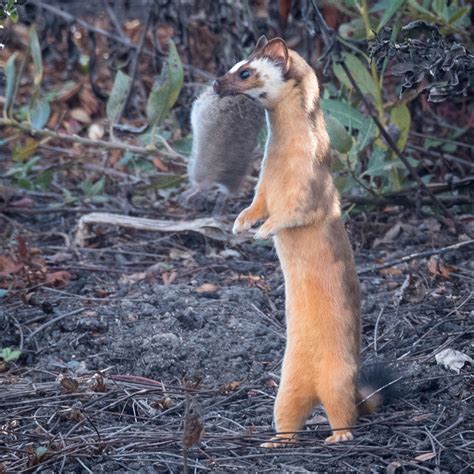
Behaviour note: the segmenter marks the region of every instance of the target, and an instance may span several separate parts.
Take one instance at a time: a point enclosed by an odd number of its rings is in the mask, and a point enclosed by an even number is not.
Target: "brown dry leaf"
[[[12,207],[21,208],[32,208],[34,204],[34,201],[30,198],[24,197],[8,204]]]
[[[201,441],[204,433],[204,424],[199,407],[195,399],[188,399],[185,413],[184,426],[182,441],[183,446],[186,450],[190,448]]]
[[[90,124],[92,120],[90,114],[85,110],[82,108],[78,107],[73,109],[69,112],[70,117],[79,122],[85,124]]]
[[[227,394],[230,392],[236,391],[239,387],[240,387],[241,383],[240,381],[234,381],[230,382],[221,386],[219,390],[221,394]]]
[[[68,271],[59,271],[47,274],[46,277],[46,283],[51,286],[55,286],[60,287],[64,286],[69,282],[71,275]]]
[[[153,401],[151,405],[156,408],[163,410],[167,410],[173,406],[173,402],[171,398],[167,396],[162,399]]]
[[[448,279],[451,273],[456,270],[456,267],[446,264],[439,258],[435,256],[433,256],[428,260],[427,265],[428,271],[434,276],[438,276],[443,278]]]
[[[210,283],[205,283],[203,284],[194,290],[195,292],[200,293],[213,293],[217,291],[218,289],[219,288],[215,285]]]
[[[402,466],[400,462],[396,461],[393,461],[388,465],[386,470],[387,474],[395,474],[396,470],[400,467]]]
[[[164,285],[167,286],[173,283],[176,279],[178,275],[176,271],[172,271],[170,272],[163,272],[161,275]]]
[[[18,273],[24,267],[23,263],[19,263],[13,260],[9,257],[2,255],[0,255],[0,276],[9,276],[13,274]]]
[[[188,251],[187,251],[174,248],[169,251],[169,257],[174,260],[184,260],[188,259],[192,257],[192,253]]]
[[[79,386],[79,382],[75,379],[71,377],[69,377],[63,374],[59,374],[57,378],[57,380],[67,393],[74,393],[78,391]]]
[[[403,230],[402,225],[399,221],[387,231],[381,239],[377,238],[375,239],[373,244],[372,247],[375,248],[381,244],[394,242]]]
[[[403,274],[402,270],[397,267],[390,267],[379,270],[379,271],[381,274],[389,276],[400,276]]]
[[[159,170],[163,172],[168,172],[169,170],[169,168],[160,158],[156,157],[153,159],[153,163],[155,167]]]
[[[414,459],[421,462],[430,460],[436,456],[436,453],[432,452],[428,452],[415,457]]]
[[[57,99],[58,102],[63,102],[67,101],[71,99],[78,94],[82,87],[80,83],[76,83],[68,87],[63,89]]]
[[[268,388],[277,388],[278,386],[278,384],[273,379],[269,379],[265,382],[265,386]]]
[[[90,389],[95,392],[103,393],[107,391],[107,387],[104,380],[103,376],[99,373],[96,373],[92,378],[88,380],[88,384]]]
[[[63,263],[72,259],[72,255],[70,253],[64,252],[59,252],[49,257],[50,262],[57,264],[62,263]]]
[[[100,105],[99,101],[91,91],[87,88],[82,88],[79,96],[79,100],[82,107],[91,117],[99,110]]]
[[[412,421],[418,422],[423,421],[428,419],[433,415],[429,414],[419,414],[421,415],[417,415],[411,418]]]
[[[28,246],[26,240],[23,236],[19,235],[17,238],[18,251],[18,255],[23,259],[27,259],[30,255],[28,248]]]

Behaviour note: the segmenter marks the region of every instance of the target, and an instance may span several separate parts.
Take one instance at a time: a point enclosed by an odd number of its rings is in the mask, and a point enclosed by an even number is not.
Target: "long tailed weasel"
[[[319,101],[319,87],[315,72],[296,51],[289,50],[284,40],[277,38],[269,40],[261,36],[251,56],[238,63],[214,83],[214,89],[222,96],[245,94],[262,104],[265,109],[269,133],[259,179],[252,204],[240,213],[234,224],[234,234],[246,231],[259,221],[264,221],[255,236],[258,240],[273,236],[285,279],[287,331],[287,343],[283,363],[281,380],[274,411],[277,437],[264,446],[271,447],[282,445],[277,438],[292,439],[291,434],[301,429],[313,408],[320,403],[324,406],[333,432],[326,441],[330,443],[352,439],[351,429],[359,412],[372,412],[380,402],[379,396],[364,400],[373,390],[358,388],[360,336],[360,301],[359,284],[351,246],[341,218],[339,198],[330,170],[329,139]]]
[[[192,186],[189,196],[201,191],[206,191],[217,186],[224,195],[236,194],[249,171],[258,142],[258,135],[264,124],[264,111],[261,105],[243,95],[220,97],[209,85],[198,97],[193,104],[191,115],[191,122],[193,134],[192,151],[188,165],[188,176]]]

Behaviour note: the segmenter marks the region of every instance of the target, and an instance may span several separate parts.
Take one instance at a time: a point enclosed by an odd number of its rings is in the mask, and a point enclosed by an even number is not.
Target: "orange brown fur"
[[[278,51],[278,47],[287,49],[285,43],[279,39],[268,42],[281,42],[285,46],[272,44],[280,62],[284,59],[283,74],[284,80],[277,100],[263,104],[267,109],[269,137],[258,183],[253,201],[249,207],[241,212],[234,225],[235,233],[247,230],[259,221],[264,221],[256,234],[256,238],[267,238],[273,234],[285,281],[287,330],[287,345],[283,362],[281,382],[275,404],[275,419],[278,438],[289,439],[291,433],[300,430],[314,407],[322,402],[334,434],[326,442],[335,442],[353,438],[350,429],[358,417],[357,401],[362,399],[357,387],[360,341],[360,305],[359,284],[350,243],[341,218],[339,197],[330,172],[329,139],[319,101],[319,85],[313,69],[293,50]],[[228,91],[246,92],[252,85],[247,81],[237,81],[236,73],[228,74],[220,80]],[[253,54],[253,58],[272,53],[260,46]],[[270,447],[282,445],[275,440],[264,445]]]

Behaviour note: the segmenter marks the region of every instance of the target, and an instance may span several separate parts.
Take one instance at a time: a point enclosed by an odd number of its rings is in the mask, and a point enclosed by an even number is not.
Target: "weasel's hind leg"
[[[268,442],[261,445],[264,447],[271,448],[285,446],[285,444],[295,441],[296,437],[295,432],[301,430],[304,425],[314,406],[319,403],[314,386],[314,378],[310,376],[308,367],[292,367],[284,362],[282,373],[282,379],[275,403],[274,414],[277,435]],[[291,361],[298,360],[296,357],[292,357]],[[289,358],[287,353],[284,358]]]
[[[318,386],[318,394],[328,417],[332,430],[332,435],[325,439],[327,443],[333,443],[341,441],[345,441],[353,439],[350,427],[355,423],[357,416],[356,399],[357,389],[356,387],[357,369],[350,369],[349,367],[336,369],[332,368],[326,366],[327,376],[320,377],[321,382]]]

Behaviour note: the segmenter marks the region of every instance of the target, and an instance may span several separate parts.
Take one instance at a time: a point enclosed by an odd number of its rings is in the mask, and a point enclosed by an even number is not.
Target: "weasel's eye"
[[[239,73],[241,74],[239,75],[242,80],[245,80],[249,78],[251,74],[251,71],[249,69],[245,69]]]

